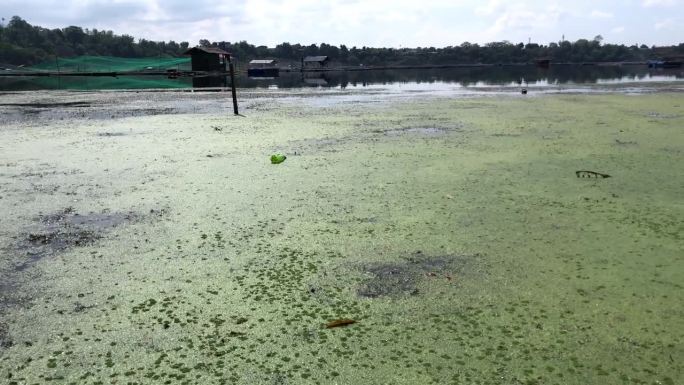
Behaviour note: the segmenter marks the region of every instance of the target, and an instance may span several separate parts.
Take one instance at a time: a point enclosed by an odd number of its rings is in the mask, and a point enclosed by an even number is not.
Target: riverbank
[[[157,69],[153,70],[113,71],[75,71],[71,70],[63,71],[54,70],[50,71],[42,70],[38,71],[30,70],[9,70],[5,72],[0,72],[0,77],[107,77],[130,76],[173,76],[177,77],[230,76],[229,72],[218,72],[210,73],[199,71],[182,71],[174,69],[165,70]],[[538,67],[533,63],[502,63],[498,64],[471,63],[467,64],[443,64],[421,65],[396,65],[342,66],[328,66],[317,68],[307,68],[287,66],[281,66],[275,67],[281,72],[322,73],[331,72],[384,71],[389,70],[424,70],[447,69],[494,68],[515,68]],[[557,62],[551,64],[556,67],[580,67],[584,66],[613,67],[646,67],[648,62],[597,62],[569,63]],[[236,72],[246,74],[248,65],[242,64],[241,68]]]
[[[681,93],[520,96],[516,94],[466,97],[387,98],[379,91],[360,97],[346,93],[301,94],[296,97],[250,98],[241,118],[209,108],[224,101],[183,97],[184,113],[163,113],[174,101],[147,93],[87,93],[92,106],[74,106],[71,114],[56,104],[46,121],[22,113],[0,124],[1,267],[0,377],[16,383],[159,383],[163,382],[269,384],[292,383],[436,384],[481,383],[621,384],[625,382],[675,384],[682,374],[684,308],[681,302],[683,288],[681,174],[684,137]],[[156,112],[132,116],[118,115],[118,106],[136,104]],[[31,104],[32,93],[5,94],[8,103]],[[577,178],[578,169],[609,174],[610,178]],[[356,320],[350,326],[326,329],[325,323],[339,319]],[[271,165],[268,157],[277,152],[288,155],[284,164]],[[94,106],[102,115],[87,115]]]

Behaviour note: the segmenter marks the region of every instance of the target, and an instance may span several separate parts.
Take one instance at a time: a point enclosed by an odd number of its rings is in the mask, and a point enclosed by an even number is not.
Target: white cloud
[[[683,0],[650,0],[618,1],[577,0],[571,3],[554,0],[316,0],[181,0],[0,0],[0,15],[7,19],[17,14],[33,24],[53,28],[77,25],[86,28],[104,29],[145,39],[187,41],[195,45],[200,38],[215,41],[234,41],[246,40],[251,43],[273,46],[284,41],[306,44],[325,42],[338,45],[411,47],[458,45],[465,41],[479,44],[495,41],[527,42],[528,38],[541,43],[559,40],[564,34],[567,39],[590,38],[595,35],[612,32],[618,42],[631,43],[637,39],[652,44],[679,43],[684,35],[679,14],[684,14]]]
[[[613,13],[601,11],[599,10],[594,10],[590,13],[590,17],[598,19],[610,19],[614,17]]]
[[[657,30],[667,30],[672,29],[675,27],[676,23],[674,19],[670,18],[663,20],[657,22],[653,27]]]
[[[625,31],[625,27],[623,26],[620,26],[612,28],[610,32],[614,34],[620,34],[624,32]]]
[[[503,8],[505,4],[503,0],[488,0],[487,4],[476,7],[475,10],[476,14],[481,15],[492,15],[498,12]]]
[[[529,31],[547,27],[552,25],[556,25],[566,12],[557,5],[552,5],[548,6],[544,9],[538,9],[532,7],[519,4],[517,5],[512,5],[506,8],[495,21],[489,31],[496,34],[503,34],[504,31],[511,30],[527,30]]]
[[[670,7],[678,4],[678,0],[643,0],[641,4],[645,7]]]

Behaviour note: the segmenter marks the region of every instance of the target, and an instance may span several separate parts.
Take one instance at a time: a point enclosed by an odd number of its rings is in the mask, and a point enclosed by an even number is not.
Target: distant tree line
[[[20,65],[31,65],[61,57],[71,57],[84,55],[126,57],[142,57],[169,56],[175,57],[181,55],[189,46],[189,42],[156,42],[143,39],[136,40],[130,35],[116,35],[111,31],[103,31],[72,26],[60,29],[50,29],[37,26],[33,26],[18,16],[14,16],[5,24],[4,18],[0,24],[0,63]]]
[[[459,45],[441,48],[431,47],[405,48],[383,48],[335,46],[324,43],[317,45],[306,45],[283,43],[271,48],[264,46],[255,46],[243,41],[235,43],[227,42],[210,42],[206,40],[200,40],[200,45],[219,47],[231,53],[241,61],[246,61],[256,58],[272,58],[284,61],[298,62],[303,56],[327,55],[333,62],[344,65],[433,65],[482,63],[487,64],[503,64],[530,63],[543,58],[556,62],[570,63],[642,61],[663,57],[684,55],[684,43],[677,46],[661,47],[649,47],[643,44],[630,46],[611,44],[603,44],[601,35],[591,40],[581,39],[574,42],[565,41],[543,45],[532,43],[526,44],[520,43],[516,44],[506,41],[481,44],[465,42]]]
[[[642,61],[655,58],[684,55],[684,43],[667,47],[650,47],[636,44],[629,46],[603,43],[601,35],[590,40],[582,39],[573,42],[565,41],[543,45],[532,43],[493,42],[482,45],[466,42],[459,45],[441,48],[429,47],[407,48],[381,48],[336,46],[324,43],[307,45],[283,43],[272,48],[252,45],[245,41],[237,42],[212,42],[200,39],[200,45],[219,47],[229,52],[242,63],[255,58],[273,58],[285,62],[298,63],[303,56],[318,55],[328,56],[334,62],[341,65],[431,65],[480,63],[491,64],[528,63],[540,58],[547,58],[555,62],[570,62],[574,63],[591,62]],[[70,57],[84,55],[136,57],[180,56],[189,46],[188,42],[156,42],[143,39],[136,40],[130,35],[116,35],[111,31],[103,31],[72,26],[60,29],[49,29],[32,25],[15,15],[8,23],[0,22],[0,63],[32,65],[58,57]]]

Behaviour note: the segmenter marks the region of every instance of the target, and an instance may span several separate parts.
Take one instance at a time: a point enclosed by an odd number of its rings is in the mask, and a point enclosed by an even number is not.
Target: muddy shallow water
[[[684,375],[684,304],[682,170],[684,166],[684,94],[667,92],[517,95],[413,96],[328,91],[320,93],[245,95],[243,118],[225,111],[225,95],[213,93],[16,93],[3,96],[0,146],[0,378],[8,383],[149,384],[161,383],[236,384],[676,384]],[[286,162],[273,166],[268,158],[277,151],[286,154]],[[577,171],[593,171],[611,178],[578,178]],[[340,319],[356,321],[338,329],[324,326]],[[66,103],[62,106],[35,108],[35,103]]]

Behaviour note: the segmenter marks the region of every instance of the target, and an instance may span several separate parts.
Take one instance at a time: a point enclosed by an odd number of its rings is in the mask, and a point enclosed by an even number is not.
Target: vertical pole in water
[[[61,89],[61,75],[59,63],[59,59],[57,55],[55,55],[56,62],[57,68],[58,87],[58,89]]]
[[[239,116],[237,99],[236,92],[234,71],[234,65],[232,61],[232,58],[229,57],[229,67],[231,82],[231,88],[234,114]]]

